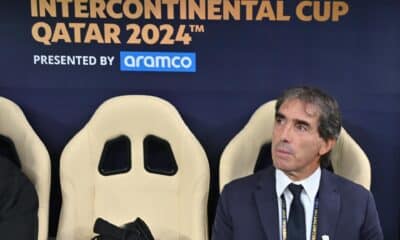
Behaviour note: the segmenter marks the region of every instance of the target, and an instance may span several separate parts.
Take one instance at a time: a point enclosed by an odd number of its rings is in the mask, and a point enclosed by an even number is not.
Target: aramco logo
[[[191,52],[136,52],[120,51],[120,71],[129,71],[152,72],[196,72],[196,54]]]

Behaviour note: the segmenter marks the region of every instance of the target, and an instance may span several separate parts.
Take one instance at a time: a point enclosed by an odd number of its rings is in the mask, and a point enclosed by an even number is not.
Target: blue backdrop
[[[242,128],[256,108],[265,102],[277,97],[286,88],[299,85],[310,85],[319,87],[337,98],[343,114],[344,126],[362,147],[370,159],[372,170],[372,191],[375,197],[386,239],[399,239],[400,217],[400,189],[397,185],[400,181],[400,127],[400,35],[399,20],[400,2],[395,0],[367,1],[350,0],[342,2],[348,6],[348,11],[336,21],[332,21],[332,16],[322,23],[313,18],[310,22],[302,20],[295,10],[299,3],[308,1],[279,1],[284,7],[285,15],[292,17],[289,21],[278,20],[278,2],[271,1],[276,17],[275,21],[265,18],[260,21],[245,19],[245,11],[242,5],[240,20],[215,20],[209,16],[203,19],[184,20],[176,11],[173,19],[167,19],[164,8],[161,19],[140,17],[136,19],[117,19],[107,16],[103,19],[79,18],[72,15],[73,5],[68,6],[70,17],[61,17],[61,6],[57,5],[56,16],[35,16],[31,7],[44,1],[34,0],[30,1],[8,1],[1,4],[0,61],[2,72],[0,79],[0,95],[9,98],[21,106],[31,124],[48,148],[52,161],[52,182],[50,228],[50,234],[55,236],[61,201],[58,174],[60,153],[67,142],[88,120],[98,106],[105,100],[114,96],[128,94],[147,94],[161,97],[174,104],[207,153],[211,169],[211,190],[209,202],[209,218],[212,223],[218,196],[218,163],[223,149],[232,137]],[[67,24],[71,22],[109,24],[120,27],[120,44],[102,44],[97,41],[79,43],[75,36],[69,43],[62,40],[47,45],[39,42],[32,32],[38,22],[44,22],[53,31],[57,22]],[[168,72],[126,72],[120,70],[120,51],[192,52],[196,54],[196,73]],[[186,45],[178,41],[171,45],[160,43],[150,44],[143,39],[141,44],[126,44],[130,32],[125,29],[126,24],[136,24],[143,29],[150,24],[157,26],[167,24],[173,27],[175,37],[180,25],[186,26],[185,30],[191,37],[191,42]],[[35,55],[95,56],[98,60],[102,55],[116,57],[112,65],[56,65],[34,62]],[[190,32],[190,24],[205,28]],[[303,15],[312,15],[312,8],[306,7]],[[261,1],[255,0],[254,11],[261,6]],[[45,27],[35,33],[45,37]],[[115,6],[116,11],[120,11],[121,7]],[[68,29],[71,36],[74,30]]]

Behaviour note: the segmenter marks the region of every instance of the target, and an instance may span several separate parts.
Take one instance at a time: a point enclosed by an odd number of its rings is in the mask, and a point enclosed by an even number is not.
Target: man
[[[340,132],[341,122],[338,105],[334,99],[317,89],[306,87],[288,89],[277,102],[271,149],[273,166],[250,176],[236,180],[225,186],[219,200],[212,236],[212,240],[256,240],[260,239],[277,240],[334,240],[382,240],[383,236],[374,200],[371,193],[360,186],[321,168],[326,165],[327,155],[333,147]]]
[[[38,198],[34,187],[28,179],[17,167],[10,159],[0,156],[0,239],[9,240],[32,240],[37,239],[38,233],[38,217],[37,213],[38,209]]]

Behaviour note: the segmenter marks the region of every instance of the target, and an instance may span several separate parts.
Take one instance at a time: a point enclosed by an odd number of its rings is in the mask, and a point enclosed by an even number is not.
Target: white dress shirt
[[[277,168],[275,172],[276,184],[276,196],[278,201],[279,219],[279,227],[280,239],[282,240],[282,207],[281,196],[283,193],[286,201],[287,210],[286,208],[287,215],[288,221],[290,213],[290,208],[293,198],[293,196],[289,189],[287,188],[290,183],[299,184],[303,185],[303,189],[301,193],[301,201],[304,207],[306,220],[306,239],[311,239],[311,234],[313,217],[315,197],[316,197],[319,187],[321,175],[321,170],[319,167],[314,173],[305,179],[298,181],[292,181],[285,173],[278,169]]]

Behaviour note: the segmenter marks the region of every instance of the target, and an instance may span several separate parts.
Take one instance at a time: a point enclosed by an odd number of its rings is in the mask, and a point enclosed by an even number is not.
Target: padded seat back
[[[96,217],[101,217],[117,225],[122,225],[132,221],[137,217],[142,218],[149,227],[156,239],[207,239],[207,206],[209,183],[209,169],[207,157],[202,147],[186,125],[177,111],[171,104],[159,98],[150,96],[119,96],[111,99],[103,103],[96,111],[88,123],[71,140],[62,152],[60,167],[60,177],[63,201],[57,238],[63,240],[70,240],[89,239],[94,236],[93,227]],[[109,175],[105,175],[100,172],[99,162],[104,152],[106,143],[121,136],[128,140],[131,166],[129,171]],[[146,138],[154,137],[168,143],[177,167],[177,171],[160,174],[149,171],[149,164],[144,162],[147,154],[152,154],[146,150]]]
[[[0,96],[0,135],[9,142],[11,147],[15,149],[17,160],[24,174],[28,177],[35,187],[38,197],[39,202],[38,217],[38,240],[46,240],[48,235],[49,201],[50,195],[51,173],[50,158],[46,147],[32,128],[20,107],[10,100]]]

